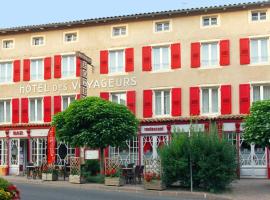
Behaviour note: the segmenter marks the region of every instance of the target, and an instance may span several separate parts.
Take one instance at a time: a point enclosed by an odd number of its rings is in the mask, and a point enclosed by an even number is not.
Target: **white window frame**
[[[153,104],[152,103],[153,116],[158,118],[161,117],[170,117],[172,112],[172,95],[171,88],[169,89],[157,89],[153,90],[152,100]],[[168,114],[164,114],[164,92],[167,91],[168,91],[170,96],[169,100],[170,104],[170,113]],[[156,115],[156,102],[155,100],[156,92],[159,92],[157,91],[161,91],[161,115]]]
[[[8,165],[8,160],[7,156],[8,148],[7,140],[4,138],[0,138],[1,148],[1,159],[2,157],[0,164],[0,166],[4,166]]]
[[[157,45],[153,45],[151,46],[152,50],[151,53],[152,63],[153,66],[154,55],[154,53],[153,49],[156,48],[160,48],[159,50],[160,52],[160,57],[159,59],[161,64],[163,60],[163,57],[161,49],[162,48],[167,47],[168,49],[168,61],[169,59],[168,67],[167,69],[161,68],[163,69],[156,70],[155,71],[154,66],[152,67],[152,71],[151,71],[152,73],[159,72],[164,72],[171,71],[171,45],[169,44],[161,44]]]
[[[69,57],[68,61],[69,59],[70,61],[70,57],[74,57],[74,74],[72,75],[68,75],[70,76],[63,77],[63,72],[62,70],[65,68],[61,67],[61,74],[62,74],[61,79],[69,79],[74,78],[75,80],[76,76],[76,55],[74,54],[62,54],[61,57],[61,62],[63,66],[63,57]],[[70,63],[70,62],[69,60],[67,67],[67,68],[70,72],[70,66],[71,68]]]
[[[126,99],[125,106],[127,106],[127,92],[123,91],[124,92],[111,92],[110,95],[110,101],[113,102],[112,99],[112,95],[125,95],[125,101]],[[119,99],[118,97],[118,102],[116,102],[114,103],[120,104]],[[122,103],[121,105],[123,105]]]
[[[111,75],[125,74],[125,50],[126,49],[123,48],[119,49],[109,49],[108,52],[109,50],[108,61],[108,74]],[[111,72],[110,57],[110,53],[113,52],[117,52],[117,57],[115,61],[117,64],[119,59],[118,51],[123,51],[123,71],[121,71]]]
[[[252,10],[250,11],[249,12],[249,22],[252,23],[257,23],[264,22],[268,21],[268,17],[269,19],[268,14],[268,10]],[[258,20],[252,20],[252,14],[255,13],[259,13],[258,16],[259,17]],[[262,12],[265,12],[266,14],[266,19],[262,20],[261,21],[260,16]]]
[[[172,30],[172,19],[169,19],[165,20],[161,20],[153,21],[153,33],[162,33],[171,32]],[[164,26],[163,25],[163,30],[159,31],[158,32],[156,28],[157,24],[161,24],[159,23],[169,23],[169,30],[164,30]]]
[[[126,24],[121,24],[123,25],[111,26],[111,36],[112,38],[127,37],[128,35],[128,25]],[[124,33],[123,35],[121,30],[119,35],[114,35],[114,29],[116,28],[121,28],[119,29],[124,28],[126,29],[125,35]]]
[[[200,110],[201,115],[205,116],[209,116],[210,114],[210,116],[215,115],[213,116],[220,115],[221,111],[221,97],[220,86],[218,85],[215,86],[204,86],[200,87]],[[209,91],[209,113],[203,113],[203,99],[202,90],[204,89],[208,89]],[[212,107],[212,89],[217,89],[218,91],[218,112],[214,113],[211,111],[213,110]]]
[[[46,158],[47,142],[47,138],[31,138],[31,157],[30,155],[31,162],[35,163],[33,164],[36,166],[40,166],[42,163],[44,158]],[[33,156],[37,160],[33,161]],[[45,144],[43,147],[43,142],[45,142]],[[35,143],[36,147],[35,147],[33,143]]]
[[[200,53],[201,51],[200,60],[200,64],[201,62],[200,67],[201,65],[200,69],[206,69],[219,68],[220,66],[220,41],[218,40],[211,40],[207,41],[201,41],[200,44]],[[202,54],[203,50],[202,48],[203,44],[212,44],[213,43],[217,43],[217,65],[208,65],[204,66],[202,63]],[[208,53],[209,53],[208,58],[209,62],[211,59],[211,55],[212,51],[210,47],[210,45],[208,47]]]
[[[200,25],[201,28],[208,28],[219,27],[220,25],[220,16],[219,14],[217,15],[205,15],[201,16]],[[217,18],[217,23],[216,25],[212,25],[211,22],[212,22],[212,18],[215,18],[213,17]],[[207,19],[205,18],[209,18],[209,25],[204,25],[204,19]]]
[[[76,99],[76,95],[74,94],[75,95],[71,94],[69,95],[65,95],[61,96],[61,111],[64,111],[64,106],[63,108],[64,104],[64,98],[67,98],[68,100],[68,106],[66,107],[70,107],[69,106],[72,102],[71,103],[71,98],[74,97],[74,102]]]
[[[63,41],[65,44],[74,43],[79,41],[79,31],[70,31],[68,32],[64,32],[63,35]],[[66,36],[69,34],[76,34],[76,40],[68,41],[66,40]]]
[[[4,122],[0,122],[0,124],[11,124],[12,122],[12,104],[11,99],[1,99],[0,102],[4,102]],[[7,119],[6,105],[8,101],[10,104],[10,120],[8,123],[7,121],[6,117]]]
[[[251,103],[251,105],[254,101],[255,103],[254,98],[254,86],[256,87],[260,87],[260,100],[258,101],[262,101],[264,100],[263,98],[264,94],[264,90],[263,90],[265,86],[266,86],[270,87],[270,83],[266,83],[264,84],[251,84],[251,95],[250,99],[252,100]]]
[[[14,49],[15,47],[15,39],[11,38],[9,39],[3,39],[2,42],[2,49],[5,50]],[[12,41],[12,46],[8,48],[4,47],[4,43],[9,41]]]
[[[33,123],[37,123],[45,121],[44,120],[44,98],[42,97],[34,97],[32,98],[33,97],[29,98],[29,104],[28,102],[29,106],[28,104],[29,108],[29,121]],[[31,105],[31,100],[35,99],[33,100],[35,100],[35,120],[33,121],[31,121],[31,108],[30,103]],[[41,121],[38,121],[37,118],[37,100],[41,100]]]
[[[11,80],[10,81],[4,80],[6,81],[1,83],[0,81],[0,85],[3,84],[8,84],[13,83],[13,75],[14,77],[13,69],[13,65],[12,61],[9,61],[5,62],[0,62],[0,64],[5,64],[5,76],[7,79],[7,64],[11,64]]]
[[[36,47],[45,46],[46,40],[44,35],[35,35],[31,37],[31,42],[30,40],[31,46]],[[43,38],[43,43],[41,44],[36,45],[34,44],[34,40],[38,38]]]
[[[260,36],[252,37],[248,38],[250,39],[250,48],[249,46],[250,50],[249,48],[250,54],[250,65],[255,65],[255,66],[259,65],[263,65],[268,64],[270,63],[270,36],[268,35],[266,36]],[[267,39],[268,41],[267,40],[268,54],[268,61],[264,62],[260,61],[256,63],[252,63],[251,58],[252,57],[251,52],[252,54],[251,45],[251,40],[259,40],[262,39]],[[258,47],[259,53],[258,51],[258,56],[261,60],[261,42],[258,43]]]
[[[44,79],[44,59],[42,58],[33,58],[31,59],[30,60],[30,81],[34,82],[35,81],[43,81]],[[32,65],[32,61],[36,61],[34,60],[41,60],[42,61],[42,65],[41,69],[42,71],[42,75],[41,79],[31,79],[32,76],[31,75],[32,69],[31,71]],[[36,64],[35,68],[37,72],[36,75],[37,77],[38,73],[38,68],[37,63],[34,64]]]

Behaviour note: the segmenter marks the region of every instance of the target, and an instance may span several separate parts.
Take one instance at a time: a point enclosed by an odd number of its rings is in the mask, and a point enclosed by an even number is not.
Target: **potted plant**
[[[161,178],[160,174],[158,174],[154,172],[146,172],[144,175],[144,185],[145,189],[152,190],[164,190],[166,188],[161,179]]]
[[[71,168],[70,174],[69,177],[69,182],[72,183],[80,184],[83,183],[83,180],[81,175],[79,171],[80,170],[78,170],[75,168]]]
[[[6,165],[2,165],[4,166],[0,166],[0,175],[3,176],[7,176],[8,174],[8,166]]]
[[[53,167],[44,167],[42,171],[42,180],[45,181],[57,181],[58,179],[58,170],[57,170]]]
[[[120,186],[124,185],[124,180],[122,176],[121,170],[119,168],[117,169],[110,169],[106,170],[105,177],[105,185],[110,186]]]

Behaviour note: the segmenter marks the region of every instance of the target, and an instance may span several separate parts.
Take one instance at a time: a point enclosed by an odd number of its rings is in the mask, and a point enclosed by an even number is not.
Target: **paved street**
[[[124,193],[107,191],[93,190],[88,190],[79,188],[63,187],[58,187],[60,186],[55,187],[48,185],[39,184],[23,183],[15,183],[18,187],[20,189],[21,193],[22,200],[90,200],[88,199],[95,200],[118,200],[122,199],[131,200],[175,200],[180,198],[166,197],[160,197],[153,195],[146,195],[130,193]],[[181,199],[184,200],[192,200],[190,199]]]

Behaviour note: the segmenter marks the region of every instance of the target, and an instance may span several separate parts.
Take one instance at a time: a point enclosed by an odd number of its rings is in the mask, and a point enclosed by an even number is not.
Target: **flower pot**
[[[45,181],[57,181],[58,179],[58,175],[54,173],[42,173],[42,180]]]
[[[166,189],[166,186],[163,184],[161,180],[152,180],[149,182],[148,182],[144,180],[144,188],[148,190],[162,190]]]
[[[71,183],[80,184],[84,182],[81,176],[79,175],[69,175],[69,182]]]
[[[0,169],[0,175],[3,176],[7,176],[8,174],[8,167],[6,166],[1,166]]]
[[[105,185],[108,186],[123,186],[124,184],[124,179],[120,177],[105,177]]]

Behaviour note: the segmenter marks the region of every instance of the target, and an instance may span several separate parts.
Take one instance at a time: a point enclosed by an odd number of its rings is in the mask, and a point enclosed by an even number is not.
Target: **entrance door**
[[[10,168],[9,173],[12,175],[18,175],[25,170],[26,164],[26,160],[27,144],[27,140],[23,139],[11,139],[10,142]]]
[[[246,143],[241,137],[240,144],[240,174],[241,178],[267,178],[267,154],[266,156],[267,149],[254,144],[250,144]]]

